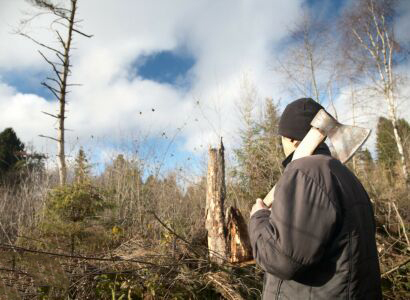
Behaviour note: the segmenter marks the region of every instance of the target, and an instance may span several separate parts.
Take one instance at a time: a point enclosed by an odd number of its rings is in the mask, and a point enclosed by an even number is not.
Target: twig
[[[384,277],[397,270],[403,266],[409,263],[410,263],[410,257],[408,257],[405,261],[400,263],[391,269],[383,273],[382,273],[381,277]]]
[[[399,212],[395,203],[393,202],[392,201],[392,205],[396,213],[398,219],[402,228],[403,232],[405,238],[407,243],[408,249],[410,248],[410,242],[406,232],[406,228],[404,224],[403,220]]]
[[[118,262],[131,262],[144,264],[148,265],[157,266],[157,264],[149,262],[139,260],[129,259],[124,259],[118,258],[112,259],[106,258],[90,257],[78,255],[69,255],[57,253],[36,250],[19,247],[11,245],[5,244],[0,243],[0,248],[7,249],[11,249],[17,251],[33,253],[39,254],[43,254],[51,256],[70,258],[89,260],[101,261]]]
[[[191,243],[182,237],[169,227],[154,213],[156,212],[150,211],[149,211],[158,222],[170,232],[176,237],[183,241],[184,242],[189,245],[191,245]]]

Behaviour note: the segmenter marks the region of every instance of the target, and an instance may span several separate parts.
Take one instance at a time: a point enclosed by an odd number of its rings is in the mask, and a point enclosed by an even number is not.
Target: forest
[[[66,119],[70,117],[70,91],[80,87],[69,79],[74,69],[72,42],[79,38],[93,44],[93,35],[81,26],[77,14],[81,9],[82,0],[55,1],[47,0],[31,0],[30,5],[39,12],[49,14],[59,27],[52,30],[55,43],[46,45],[24,29],[37,15],[24,20],[23,25],[15,33],[39,47],[38,59],[46,62],[51,74],[40,83],[55,99],[55,113],[45,112],[42,117],[49,118],[56,128],[56,136],[42,135],[55,144],[57,150],[52,157],[28,145],[11,125],[0,129],[0,299],[261,299],[264,272],[253,260],[246,241],[250,209],[257,198],[263,198],[278,181],[284,170],[282,162],[285,158],[278,130],[279,119],[286,103],[301,97],[311,97],[324,106],[335,117],[353,125],[368,127],[367,115],[378,122],[373,130],[374,150],[368,141],[346,165],[357,176],[367,192],[372,203],[377,227],[376,236],[384,299],[410,299],[410,293],[410,166],[410,122],[400,113],[409,108],[407,91],[410,82],[407,61],[410,49],[410,41],[396,40],[394,32],[399,0],[360,0],[329,24],[314,19],[307,14],[290,31],[290,37],[281,56],[274,61],[274,72],[279,73],[289,95],[288,99],[278,99],[271,95],[260,95],[257,82],[250,82],[245,76],[241,84],[236,114],[241,124],[233,134],[238,142],[230,145],[222,134],[217,137],[218,142],[197,155],[198,167],[191,167],[188,159],[183,166],[164,166],[169,151],[152,145],[143,136],[124,151],[116,153],[104,167],[95,168],[93,150],[80,144],[72,158],[67,155],[68,148]],[[211,197],[217,197],[222,203],[222,221],[228,245],[236,238],[246,240],[239,250],[230,246],[225,254],[216,256],[210,251],[207,217]],[[213,196],[212,158],[217,156],[219,191]],[[344,101],[341,105],[337,99],[342,93]]]

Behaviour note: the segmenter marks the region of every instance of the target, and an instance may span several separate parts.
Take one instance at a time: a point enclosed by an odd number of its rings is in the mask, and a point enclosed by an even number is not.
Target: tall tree
[[[42,112],[58,120],[58,131],[57,138],[48,136],[41,135],[39,136],[49,138],[57,142],[57,154],[59,165],[59,171],[60,185],[65,185],[67,178],[67,173],[65,149],[65,124],[66,114],[67,96],[70,86],[74,86],[79,84],[69,83],[69,77],[71,74],[71,54],[73,38],[74,34],[78,34],[84,37],[90,38],[92,36],[86,34],[81,31],[78,25],[81,21],[77,17],[77,0],[69,0],[69,8],[67,8],[60,2],[56,2],[52,0],[29,0],[35,8],[39,9],[43,13],[49,13],[55,17],[51,24],[51,28],[57,40],[59,47],[54,47],[54,45],[47,45],[34,38],[22,30],[19,31],[19,34],[29,39],[48,52],[54,54],[55,60],[51,58],[51,55],[47,55],[40,50],[39,52],[43,59],[48,63],[52,70],[54,76],[45,78],[47,79],[41,84],[45,87],[55,96],[59,103],[59,109],[57,114],[53,114],[48,112]],[[25,25],[34,19],[33,17],[27,20],[20,22]],[[41,15],[41,13],[34,16]],[[63,31],[66,31],[64,35]]]
[[[363,77],[362,83],[384,99],[388,113],[388,118],[392,125],[394,138],[401,164],[402,174],[409,188],[410,186],[410,181],[408,173],[408,163],[405,157],[402,138],[399,133],[398,126],[397,103],[398,105],[397,88],[400,80],[400,76],[396,67],[401,57],[400,46],[394,35],[395,17],[395,6],[397,1],[393,0],[361,0],[354,2],[350,10],[346,11],[342,23],[344,32],[347,58],[354,63],[359,75],[357,78]]]

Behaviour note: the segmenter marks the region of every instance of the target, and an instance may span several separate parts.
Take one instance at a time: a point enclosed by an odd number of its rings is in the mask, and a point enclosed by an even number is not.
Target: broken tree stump
[[[209,256],[212,261],[221,264],[226,260],[228,251],[226,239],[226,230],[224,212],[224,203],[226,194],[225,179],[224,150],[222,139],[219,149],[209,148],[209,157],[207,177],[206,211],[206,219],[205,226],[208,233],[208,242]]]

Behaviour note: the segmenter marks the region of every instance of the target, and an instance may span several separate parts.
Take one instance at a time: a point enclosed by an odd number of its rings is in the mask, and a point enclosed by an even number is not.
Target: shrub
[[[61,218],[62,220],[70,222],[80,222],[89,219],[93,219],[97,218],[98,214],[106,209],[111,207],[110,203],[106,201],[101,191],[92,185],[87,183],[75,183],[75,184],[59,187],[52,190],[47,198],[46,211],[49,214],[54,214]]]

